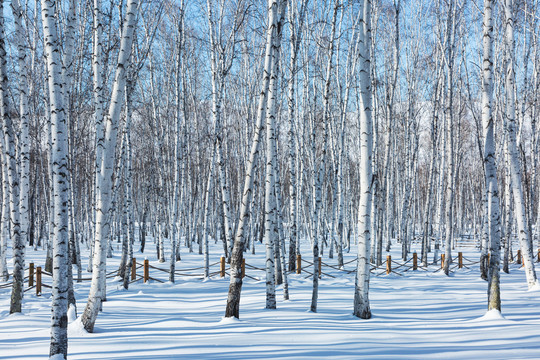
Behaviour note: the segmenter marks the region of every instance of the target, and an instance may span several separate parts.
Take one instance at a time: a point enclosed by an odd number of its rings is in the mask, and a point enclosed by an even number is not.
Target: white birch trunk
[[[169,277],[169,281],[175,283],[175,267],[177,259],[177,246],[179,249],[180,233],[178,225],[179,221],[179,213],[182,200],[180,192],[181,190],[181,174],[182,166],[181,162],[183,153],[180,139],[181,131],[181,115],[182,109],[181,102],[181,90],[183,83],[182,66],[184,41],[184,0],[181,0],[180,7],[180,12],[178,29],[177,52],[175,99],[176,105],[175,113],[174,164],[174,175],[173,196],[171,228],[172,232],[171,241],[171,251]]]
[[[211,202],[210,199],[211,198],[212,182],[214,174],[215,160],[217,149],[217,144],[215,144],[211,160],[210,169],[208,176],[206,189],[205,192],[205,204],[204,208],[203,235],[204,261],[204,277],[205,279],[209,277],[209,231],[210,233],[209,224]]]
[[[2,119],[3,135],[2,133],[3,141],[2,145],[5,161],[3,165],[7,167],[7,171],[9,186],[10,232],[10,236],[12,240],[13,254],[13,282],[11,296],[10,313],[21,312],[23,294],[25,242],[20,233],[20,189],[19,174],[17,166],[17,160],[15,134],[13,121],[10,116],[10,109],[8,95],[7,58],[6,50],[3,8],[3,1],[0,1],[0,116]]]
[[[275,273],[274,252],[275,242],[277,239],[276,233],[277,227],[275,222],[276,216],[276,203],[274,193],[274,186],[273,155],[274,157],[272,142],[274,139],[274,129],[273,127],[274,115],[270,108],[272,102],[273,104],[275,94],[273,85],[276,80],[273,73],[270,82],[270,90],[268,102],[269,106],[266,117],[266,166],[265,189],[265,204],[264,208],[265,216],[264,232],[266,255],[266,309],[276,309],[275,286]]]
[[[19,71],[18,69],[19,83],[19,94],[20,100],[19,105],[20,127],[19,144],[20,148],[19,160],[20,166],[20,230],[21,242],[26,243],[28,238],[29,220],[29,210],[28,206],[29,202],[30,158],[29,118],[28,101],[28,85],[26,55],[26,51],[24,45],[25,32],[22,23],[24,15],[18,0],[13,0],[11,5],[13,14],[16,34],[15,39],[17,48]]]
[[[298,243],[297,228],[297,209],[298,205],[297,186],[297,167],[296,140],[297,136],[296,125],[296,110],[295,91],[297,84],[297,77],[298,65],[297,60],[300,43],[302,36],[303,27],[307,0],[302,0],[298,21],[298,28],[296,25],[296,13],[295,4],[290,4],[288,12],[289,16],[290,36],[290,77],[288,81],[287,106],[288,104],[289,130],[288,137],[290,177],[289,196],[290,203],[289,206],[289,270],[292,271],[296,269],[297,241]]]
[[[447,33],[446,37],[447,45],[446,53],[447,77],[447,86],[446,90],[447,94],[446,102],[445,117],[447,138],[446,139],[446,150],[448,163],[446,187],[445,216],[445,230],[443,236],[443,240],[445,248],[445,260],[443,266],[443,270],[446,275],[449,275],[450,267],[452,260],[452,252],[453,224],[454,218],[453,214],[454,192],[454,178],[455,174],[454,151],[454,136],[453,132],[454,126],[453,122],[454,120],[453,112],[454,100],[454,86],[453,79],[454,57],[455,17],[455,6],[453,2],[450,2],[447,18]]]
[[[4,140],[3,136],[0,136],[0,142],[2,145],[2,154],[0,154],[2,161],[2,167],[1,171],[2,181],[2,212],[0,228],[0,276],[2,276],[2,281],[7,282],[9,279],[9,274],[7,264],[7,244],[9,236],[8,234],[9,230],[9,185],[8,172],[5,159],[6,158],[4,150]]]
[[[335,41],[337,14],[340,7],[340,0],[336,0],[334,6],[331,24],[330,43],[325,78],[325,84],[323,92],[323,136],[322,151],[320,156],[316,156],[315,132],[315,126],[313,126],[312,145],[312,152],[315,159],[319,159],[319,162],[314,162],[313,167],[314,202],[312,218],[314,226],[312,240],[313,238],[313,287],[310,311],[317,312],[319,273],[319,236],[325,232],[325,226],[323,221],[321,221],[320,216],[322,205],[322,190],[326,167],[328,140],[328,133],[330,117],[330,89]]]
[[[48,71],[49,95],[52,131],[53,187],[54,210],[53,219],[54,228],[53,233],[53,275],[52,298],[52,314],[50,356],[62,355],[67,359],[67,348],[68,344],[67,333],[68,284],[68,263],[69,257],[68,250],[69,234],[68,230],[69,224],[69,213],[68,209],[69,199],[69,172],[67,159],[68,155],[68,135],[64,103],[62,64],[59,48],[57,30],[56,2],[48,0],[41,0],[45,51]]]
[[[101,21],[101,15],[102,9],[101,0],[94,0],[93,5],[93,48],[92,59],[93,81],[93,99],[94,111],[95,133],[95,157],[94,202],[93,220],[94,224],[94,229],[91,247],[91,254],[89,260],[89,264],[90,272],[93,272],[93,265],[95,253],[95,246],[96,218],[98,211],[98,188],[101,163],[103,157],[104,137],[104,131],[103,116],[105,103],[104,94],[104,82],[103,78],[102,31],[103,25]],[[100,276],[99,283],[98,296],[105,292],[105,278]]]
[[[130,279],[133,255],[134,223],[133,225],[132,206],[132,190],[133,186],[132,173],[132,162],[131,139],[131,125],[133,109],[132,100],[132,94],[134,90],[133,75],[130,74],[126,83],[126,118],[124,128],[124,145],[125,157],[123,173],[124,171],[124,204],[126,223],[126,228],[122,230],[126,239],[127,252],[123,282],[124,289],[128,289]]]
[[[278,6],[286,6],[286,0],[268,0],[268,26],[266,34],[266,41],[265,60],[255,128],[249,157],[246,167],[245,179],[240,206],[240,215],[231,258],[231,275],[225,317],[234,317],[239,318],[239,311],[240,297],[242,285],[241,266],[246,239],[245,236],[245,229],[250,216],[250,206],[253,190],[254,174],[259,151],[259,147],[263,128],[264,112],[266,108],[267,97],[270,80],[272,61],[272,46],[278,19]]]
[[[118,125],[120,114],[124,99],[126,76],[126,68],[130,54],[134,30],[136,24],[138,0],[130,0],[127,6],[115,78],[113,86],[111,101],[108,114],[105,120],[104,144],[102,153],[100,170],[96,185],[97,198],[96,203],[96,210],[95,247],[94,251],[92,281],[88,302],[81,319],[84,327],[88,332],[93,332],[94,325],[104,296],[104,288],[101,284],[105,281],[107,241],[110,230],[109,215],[112,197],[113,182],[112,183]]]
[[[515,211],[519,235],[518,235],[522,252],[528,287],[530,289],[537,284],[537,280],[534,263],[532,249],[532,244],[528,228],[526,217],[525,203],[522,185],[522,177],[516,138],[515,109],[515,94],[514,90],[515,84],[515,54],[514,35],[513,31],[514,25],[514,8],[513,0],[505,0],[504,4],[505,12],[505,43],[507,51],[505,91],[506,93],[506,112],[508,140],[509,144],[508,148],[510,159],[510,170],[512,182],[512,189],[515,207]]]
[[[493,39],[493,31],[492,16],[493,2],[490,0],[484,0],[483,44],[482,92],[482,121],[484,132],[484,163],[489,211],[488,222],[489,220],[490,247],[491,253],[488,276],[488,311],[494,309],[501,310],[500,289],[500,242],[501,236],[500,205],[497,178],[497,171],[495,155],[494,127],[491,107],[493,90],[492,81],[492,72],[493,64],[492,59]]]
[[[358,220],[358,249],[354,296],[354,304],[353,315],[363,319],[371,319],[371,312],[369,303],[370,255],[370,234],[372,190],[372,132],[373,128],[371,114],[372,116],[371,69],[371,54],[370,50],[371,36],[371,0],[365,0],[359,4],[359,10],[363,15],[361,22],[363,29],[359,32],[360,40],[359,54],[360,58],[359,70],[360,88],[360,169],[360,196]]]

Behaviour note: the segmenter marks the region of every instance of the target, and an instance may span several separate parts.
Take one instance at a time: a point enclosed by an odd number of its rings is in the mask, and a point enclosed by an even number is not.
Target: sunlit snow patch
[[[73,305],[69,305],[68,312],[67,310],[68,323],[71,323],[77,319],[75,307]]]
[[[533,292],[540,291],[540,283],[537,281],[535,285],[528,290],[529,292]]]
[[[68,324],[68,335],[69,337],[74,336],[87,335],[88,333],[84,328],[80,317],[74,321]]]
[[[234,317],[223,317],[221,321],[217,324],[223,325],[238,324],[242,323],[241,322],[238,318]]]
[[[487,311],[486,314],[479,318],[474,321],[491,321],[506,320],[499,310],[495,309],[489,311]]]

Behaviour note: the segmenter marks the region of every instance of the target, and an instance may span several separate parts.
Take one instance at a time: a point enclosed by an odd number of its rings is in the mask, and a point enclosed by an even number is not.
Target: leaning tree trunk
[[[109,213],[111,205],[113,185],[112,181],[119,119],[124,97],[126,77],[126,68],[131,52],[132,39],[137,18],[137,10],[138,4],[137,0],[132,0],[128,2],[122,35],[116,72],[108,115],[105,120],[106,125],[100,172],[97,178],[96,189],[97,194],[96,201],[96,219],[92,281],[88,301],[81,319],[84,327],[88,332],[92,332],[104,295],[101,283],[105,281],[107,241],[110,232]]]
[[[240,215],[233,247],[231,258],[231,274],[225,317],[234,317],[239,318],[239,308],[242,283],[242,274],[241,267],[246,240],[245,233],[245,229],[250,216],[250,206],[253,190],[254,175],[259,151],[259,147],[263,128],[264,112],[266,108],[267,98],[269,87],[272,63],[273,43],[274,36],[276,36],[276,30],[278,18],[278,7],[287,5],[286,0],[268,0],[268,24],[266,40],[265,60],[255,128],[252,141],[249,158],[246,168],[245,178],[240,207]]]
[[[506,70],[506,80],[505,84],[506,94],[506,113],[508,140],[509,144],[508,148],[510,159],[510,171],[512,183],[512,191],[514,199],[516,219],[518,228],[520,245],[522,250],[523,259],[527,281],[529,289],[537,284],[537,279],[534,265],[532,249],[532,244],[528,228],[522,184],[522,177],[516,138],[515,109],[515,95],[514,91],[515,81],[515,49],[513,29],[514,25],[514,19],[513,0],[505,0],[505,44],[507,49]]]

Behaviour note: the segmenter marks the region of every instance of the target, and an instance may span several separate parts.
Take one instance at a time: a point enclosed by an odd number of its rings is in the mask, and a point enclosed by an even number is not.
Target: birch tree
[[[289,219],[290,223],[289,232],[289,271],[296,270],[296,262],[298,235],[298,214],[297,176],[296,169],[297,165],[296,140],[296,115],[295,91],[297,84],[298,60],[297,58],[303,31],[306,7],[308,0],[302,0],[298,16],[296,9],[296,3],[292,2],[288,9],[288,13],[290,32],[290,77],[288,81],[287,103],[289,122],[289,161],[290,175],[289,198],[290,202],[289,207]]]
[[[358,10],[362,15],[360,22],[362,28],[359,32],[359,53],[360,61],[359,65],[360,95],[360,170],[360,197],[358,219],[358,248],[354,295],[354,304],[353,315],[363,319],[371,319],[371,312],[369,302],[370,257],[371,201],[371,191],[373,179],[372,168],[372,114],[371,71],[371,53],[370,49],[371,37],[371,0],[364,0],[359,3]]]
[[[245,228],[250,216],[250,204],[253,193],[254,177],[262,133],[264,126],[264,118],[267,101],[272,66],[273,46],[274,37],[277,36],[278,10],[280,7],[288,5],[286,0],[268,0],[268,27],[266,31],[266,44],[263,73],[255,126],[248,162],[246,166],[244,184],[240,206],[240,214],[231,257],[231,274],[225,317],[234,317],[239,318],[239,307],[242,284],[242,274],[241,267],[246,240],[245,235]]]
[[[20,230],[21,242],[25,244],[28,240],[29,220],[29,195],[30,191],[29,187],[30,173],[30,149],[29,126],[28,88],[27,63],[27,56],[24,44],[25,31],[23,27],[23,13],[18,0],[14,0],[11,4],[15,27],[15,40],[17,48],[19,85],[19,110],[20,126],[19,144],[20,152],[19,156],[20,172]]]
[[[69,263],[68,245],[69,239],[68,227],[69,223],[68,211],[69,193],[69,173],[67,157],[68,153],[68,135],[64,104],[62,61],[60,54],[58,40],[56,2],[48,0],[41,0],[42,20],[46,58],[47,62],[52,133],[53,185],[54,212],[53,217],[54,228],[53,233],[53,262],[52,313],[50,356],[62,355],[66,360],[68,343],[67,334],[68,282],[67,275]]]
[[[445,112],[446,151],[448,164],[446,168],[447,173],[446,180],[446,196],[444,213],[445,215],[445,223],[444,232],[442,235],[445,248],[445,258],[443,266],[443,270],[446,275],[449,275],[450,267],[452,260],[452,242],[454,226],[454,215],[453,211],[454,195],[454,182],[455,172],[454,149],[454,77],[455,41],[456,18],[457,14],[456,9],[457,5],[453,2],[449,2],[446,26],[446,50],[445,59],[447,75],[445,107],[444,114]]]
[[[88,301],[81,319],[84,327],[88,332],[92,332],[104,297],[104,287],[101,283],[105,281],[106,263],[107,240],[110,230],[109,214],[112,200],[113,180],[112,182],[119,119],[124,99],[126,76],[126,69],[131,52],[131,48],[136,21],[138,4],[137,0],[130,0],[127,5],[120,47],[108,114],[104,119],[105,127],[103,149],[101,155],[101,161],[100,172],[97,178],[96,189],[97,194],[96,203],[96,219],[92,281]],[[96,0],[100,9],[99,0]]]
[[[501,309],[499,277],[500,265],[500,245],[501,231],[500,214],[499,195],[497,179],[497,171],[495,155],[494,136],[494,128],[492,110],[492,96],[493,92],[492,79],[493,63],[492,59],[493,45],[493,23],[492,19],[493,5],[493,1],[489,0],[484,0],[483,39],[482,93],[482,120],[484,132],[484,165],[489,209],[488,214],[491,256],[490,259],[488,279],[488,310],[496,309],[500,311]]]
[[[319,237],[324,235],[324,220],[320,218],[322,211],[322,193],[323,183],[326,172],[326,167],[329,125],[330,117],[330,93],[331,77],[333,66],[333,60],[335,44],[336,25],[338,12],[340,8],[340,1],[336,0],[332,13],[330,40],[328,55],[328,59],[325,74],[323,96],[323,117],[322,122],[323,136],[321,152],[318,158],[316,155],[316,142],[315,125],[313,125],[312,136],[312,152],[315,160],[312,169],[313,177],[313,214],[311,215],[313,220],[313,241],[312,245],[313,249],[313,262],[314,266],[313,277],[313,287],[310,311],[316,312],[317,310],[319,271],[319,243]]]
[[[19,174],[17,164],[17,157],[15,133],[8,93],[7,59],[6,46],[5,21],[3,13],[3,1],[0,1],[0,116],[2,120],[3,133],[2,140],[2,147],[4,155],[4,165],[8,169],[4,174],[8,178],[3,180],[9,183],[9,210],[10,214],[9,218],[11,231],[10,236],[12,240],[13,254],[13,282],[11,296],[10,313],[14,313],[21,312],[23,294],[25,242],[21,235],[20,222],[20,185]]]
[[[229,258],[228,254],[232,248],[232,220],[230,214],[230,190],[227,184],[225,169],[225,161],[223,153],[223,145],[222,102],[226,78],[229,73],[235,59],[236,41],[236,35],[238,31],[238,27],[242,24],[244,14],[244,5],[241,1],[235,4],[233,22],[230,26],[230,32],[225,32],[224,28],[225,14],[225,2],[223,1],[216,5],[211,3],[211,0],[207,0],[207,17],[209,29],[210,42],[212,82],[212,115],[214,124],[215,140],[217,148],[216,150],[220,184],[222,199],[223,215],[225,231],[225,239],[227,246],[227,251],[225,255]],[[213,7],[217,8],[219,15],[217,19],[214,16]]]
[[[537,284],[537,277],[535,271],[532,248],[532,243],[528,227],[526,216],[525,202],[522,184],[522,176],[516,137],[516,123],[515,94],[514,90],[515,86],[515,68],[514,17],[514,4],[513,0],[505,0],[504,4],[505,16],[505,40],[506,54],[505,83],[506,105],[505,111],[506,123],[506,128],[508,139],[508,149],[510,161],[510,170],[512,185],[512,191],[514,200],[519,239],[523,257],[527,282],[529,289],[533,287]]]
[[[185,77],[183,73],[184,59],[185,29],[185,1],[181,0],[179,8],[180,12],[178,22],[177,56],[176,73],[175,102],[175,140],[174,155],[175,159],[174,166],[174,183],[172,209],[171,229],[173,233],[171,237],[171,251],[169,277],[170,282],[175,282],[175,267],[177,259],[177,250],[180,246],[177,236],[181,233],[178,227],[179,219],[179,212],[181,204],[181,183],[180,185],[182,165],[181,163],[183,154],[181,140],[180,141],[182,120],[182,99],[186,95],[181,93],[187,90],[181,85],[185,85],[184,81]]]

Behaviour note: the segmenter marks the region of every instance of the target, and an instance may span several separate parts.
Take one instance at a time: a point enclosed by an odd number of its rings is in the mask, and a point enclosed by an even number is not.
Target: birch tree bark
[[[240,205],[240,215],[233,247],[231,259],[231,274],[225,317],[234,317],[239,318],[239,307],[242,284],[242,274],[241,267],[246,240],[245,235],[245,229],[250,216],[250,205],[253,191],[254,175],[258,156],[261,137],[264,126],[264,111],[266,107],[272,64],[273,40],[276,35],[276,30],[278,19],[278,8],[287,4],[286,0],[268,0],[268,27],[266,33],[266,40],[265,59],[255,127],[250,153],[246,168],[242,198]]]
[[[273,145],[273,141],[275,141],[274,124],[275,112],[274,114],[275,92],[276,87],[275,85],[277,75],[272,71],[270,83],[269,95],[266,118],[266,165],[265,188],[265,200],[264,211],[265,215],[264,232],[266,255],[265,267],[266,271],[266,309],[276,309],[275,284],[276,286],[275,275],[275,267],[274,250],[277,239],[276,208],[273,161],[275,156]],[[277,62],[275,50],[272,62]],[[272,70],[276,70],[275,66]]]
[[[432,233],[431,229],[432,227],[433,209],[436,175],[436,166],[438,146],[437,147],[438,139],[438,133],[439,111],[438,106],[439,90],[441,79],[441,69],[439,66],[436,79],[433,97],[434,101],[432,115],[433,113],[433,118],[430,132],[432,140],[432,146],[430,170],[428,191],[424,214],[424,221],[422,241],[421,258],[424,268],[428,266],[428,262],[429,240]]]
[[[101,163],[103,157],[104,139],[104,131],[103,116],[105,103],[104,94],[104,87],[103,70],[102,37],[103,25],[101,20],[102,10],[102,5],[101,0],[93,0],[93,44],[92,59],[93,81],[93,98],[94,114],[95,136],[95,150],[94,189],[93,198],[94,210],[92,216],[94,224],[96,223],[96,216],[98,212],[97,203],[97,193]],[[95,253],[95,234],[96,228],[94,227],[88,268],[93,272],[93,265]],[[96,289],[100,295],[105,292],[105,279],[103,275],[99,279],[99,289]],[[107,244],[103,244],[104,249]]]
[[[363,319],[371,319],[371,312],[369,303],[370,251],[371,193],[373,179],[372,168],[372,120],[371,116],[372,110],[371,75],[371,53],[370,49],[371,37],[371,0],[362,0],[359,5],[358,9],[363,15],[361,22],[362,29],[359,33],[360,39],[359,53],[360,61],[359,65],[360,95],[360,177],[360,197],[358,219],[358,232],[359,236],[358,243],[357,265],[355,282],[353,315]]]
[[[307,0],[302,0],[297,20],[295,3],[292,1],[288,11],[289,16],[290,38],[290,76],[288,84],[287,103],[288,107],[289,127],[289,140],[288,144],[289,148],[289,163],[290,173],[289,198],[290,202],[289,207],[289,271],[296,270],[296,263],[298,235],[297,214],[298,210],[297,179],[297,174],[296,170],[297,164],[296,144],[295,143],[297,135],[296,126],[296,113],[295,90],[297,86],[297,81],[298,63],[297,58],[303,31]],[[298,20],[298,26],[295,24]]]
[[[507,52],[506,65],[505,94],[506,93],[506,110],[505,114],[507,122],[506,130],[508,135],[508,148],[510,160],[510,169],[512,184],[512,191],[514,199],[515,211],[520,242],[528,287],[530,289],[538,283],[534,263],[532,249],[532,244],[526,218],[525,200],[523,195],[521,167],[519,161],[519,157],[516,138],[516,125],[515,120],[516,112],[515,105],[515,65],[514,22],[514,5],[513,0],[505,0],[504,4],[505,16],[505,44]]]
[[[227,184],[225,170],[225,160],[223,155],[222,106],[223,93],[225,85],[226,78],[233,64],[235,57],[236,35],[239,26],[242,22],[243,11],[242,11],[243,3],[237,4],[234,16],[234,21],[228,34],[224,34],[223,28],[225,13],[225,2],[222,2],[217,6],[219,15],[217,19],[214,18],[213,9],[216,5],[207,0],[207,17],[209,28],[211,59],[212,85],[212,115],[214,123],[214,133],[217,149],[217,159],[222,199],[223,214],[225,231],[225,239],[227,246],[227,251],[225,255],[229,258],[229,254],[232,249],[232,229],[230,211],[230,190]],[[225,37],[226,41],[222,39]]]
[[[324,220],[320,219],[322,206],[322,190],[326,167],[328,140],[328,133],[330,117],[330,88],[333,63],[335,40],[337,16],[340,5],[340,0],[335,1],[331,23],[330,44],[326,69],[325,80],[323,94],[323,120],[322,124],[323,130],[323,141],[321,149],[321,153],[319,157],[316,156],[315,131],[315,126],[313,126],[312,143],[312,151],[315,159],[319,158],[319,162],[314,162],[313,169],[314,200],[312,217],[313,225],[313,268],[313,287],[310,311],[317,312],[319,272],[319,236],[325,234],[324,226],[325,228]]]
[[[126,76],[126,69],[131,52],[134,29],[136,25],[138,0],[130,0],[127,5],[122,36],[116,69],[116,73],[112,91],[110,107],[105,122],[104,142],[100,170],[96,185],[97,196],[96,201],[96,221],[92,281],[88,301],[81,320],[85,329],[92,333],[104,295],[103,293],[104,287],[100,284],[105,281],[107,241],[110,230],[109,215],[112,198],[113,180],[112,182],[115,156],[115,151],[118,128],[118,123],[124,99]]]
[[[182,115],[182,97],[186,90],[183,86],[185,76],[182,72],[183,59],[184,55],[185,31],[184,23],[185,9],[185,5],[184,0],[180,0],[180,11],[178,27],[176,76],[175,99],[175,115],[174,164],[174,174],[173,197],[171,226],[172,230],[171,243],[171,251],[169,277],[169,281],[175,283],[175,267],[177,259],[177,247],[180,248],[180,232],[178,227],[180,207],[182,202],[180,194],[181,190],[181,175],[182,165],[181,163],[183,155],[180,138],[181,134]]]
[[[454,156],[454,137],[453,132],[454,126],[453,122],[454,118],[453,114],[454,98],[454,65],[455,51],[454,47],[456,14],[455,6],[454,2],[450,2],[447,15],[446,42],[446,56],[447,80],[445,108],[446,138],[446,149],[448,164],[447,169],[446,190],[445,215],[445,225],[443,237],[443,241],[445,248],[445,258],[443,266],[443,270],[446,275],[449,275],[450,265],[452,261],[451,247],[453,235],[453,224],[454,218],[453,214],[455,165]]]
[[[496,309],[501,311],[500,289],[500,242],[501,236],[500,205],[497,178],[497,171],[495,155],[494,126],[492,112],[492,99],[493,93],[492,78],[493,64],[492,60],[493,44],[493,23],[492,18],[493,4],[493,0],[484,0],[483,41],[482,93],[482,120],[484,132],[484,165],[489,209],[488,224],[489,229],[491,257],[490,258],[488,276],[488,310]]]
[[[17,164],[16,146],[14,125],[11,116],[8,95],[7,60],[6,48],[5,21],[3,13],[3,1],[0,1],[0,117],[2,118],[3,136],[3,141],[2,146],[5,160],[4,164],[7,168],[7,174],[9,186],[10,236],[12,240],[13,253],[13,282],[11,296],[10,313],[21,312],[23,293],[25,242],[21,235],[20,222],[20,189],[19,174]]]
[[[2,181],[2,203],[1,212],[2,210],[0,229],[0,276],[2,276],[2,281],[7,282],[9,279],[9,275],[7,263],[7,247],[9,227],[9,218],[10,214],[9,209],[9,182],[7,168],[7,161],[3,161],[6,158],[4,150],[5,147],[4,142],[4,137],[0,135],[1,152],[0,157],[2,160],[2,167],[1,171]]]
[[[52,298],[52,314],[50,356],[62,355],[66,360],[68,343],[67,334],[68,282],[68,265],[69,255],[68,250],[69,234],[68,230],[69,224],[69,214],[68,210],[69,196],[68,143],[68,134],[65,114],[62,66],[62,61],[59,50],[57,24],[56,2],[49,0],[41,0],[42,20],[46,58],[47,62],[52,133],[53,185],[54,212],[53,217],[53,275]]]
[[[27,75],[28,71],[26,59],[27,55],[24,45],[25,32],[22,23],[24,15],[18,0],[13,0],[11,4],[15,27],[15,40],[17,48],[19,71],[18,69],[19,83],[19,105],[20,129],[19,142],[20,152],[19,156],[20,170],[20,230],[21,242],[25,244],[28,240],[29,220],[29,202],[30,158],[29,118],[28,97],[28,79]]]

